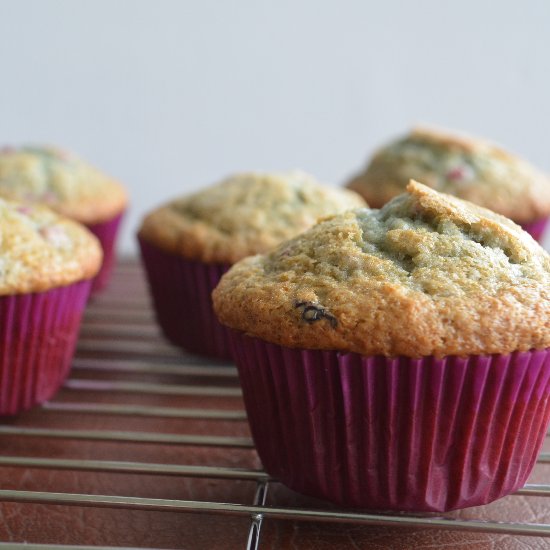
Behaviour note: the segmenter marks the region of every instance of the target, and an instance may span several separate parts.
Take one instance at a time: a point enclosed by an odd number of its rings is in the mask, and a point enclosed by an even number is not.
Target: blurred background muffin
[[[123,186],[71,153],[52,147],[23,146],[18,148],[6,147],[0,150],[0,197],[20,201],[27,204],[38,202],[45,204],[57,212],[83,224],[98,238],[103,249],[104,258],[102,266],[93,283],[92,291],[102,290],[107,284],[114,260],[117,231],[128,201],[127,194]]]
[[[550,257],[521,227],[493,212],[413,182],[405,192],[379,209],[358,209],[330,217],[267,254],[250,257],[238,262],[224,275],[213,293],[213,306],[222,323],[230,328],[249,422],[258,453],[267,472],[296,491],[341,505],[380,510],[443,511],[488,503],[523,486],[534,465],[550,419]]]
[[[43,205],[15,203],[0,198],[0,415],[15,414],[51,397],[59,387],[69,371],[79,329],[82,313],[89,295],[92,280],[100,268],[103,253],[98,241],[84,226],[58,215]]]
[[[372,207],[379,208],[395,196],[403,192],[410,179],[418,180],[441,192],[448,193],[490,209],[509,218],[522,225],[537,241],[541,239],[550,211],[550,179],[527,162],[486,141],[425,128],[415,128],[407,135],[383,147],[372,157],[365,170],[353,178],[346,186],[363,195]]]
[[[210,294],[224,272],[235,262],[247,256],[263,252],[309,228],[321,217],[364,205],[363,199],[355,193],[321,184],[311,176],[298,170],[286,173],[240,173],[192,195],[177,199],[155,210],[145,217],[138,234],[142,257],[146,270],[159,323],[168,339],[190,351],[226,358],[231,357],[225,329],[219,325],[212,311]]]

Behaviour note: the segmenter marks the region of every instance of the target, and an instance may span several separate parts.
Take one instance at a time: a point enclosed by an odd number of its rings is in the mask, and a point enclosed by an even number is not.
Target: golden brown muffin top
[[[26,205],[0,199],[0,295],[24,294],[44,291],[94,277],[102,263],[102,252],[98,241],[86,228],[75,222],[60,216],[43,205]]]
[[[490,211],[412,181],[405,192],[379,210],[364,208],[330,217],[269,253],[248,258],[232,266],[213,293],[214,309],[223,324],[265,340],[289,347],[350,351],[366,355],[405,356],[411,357],[502,353],[550,347],[550,257],[532,238],[513,222]]]
[[[166,251],[183,256],[188,259],[217,263],[233,263],[246,256],[265,251],[309,228],[321,217],[365,205],[363,199],[355,193],[321,184],[308,174],[298,171],[286,173],[245,173],[237,174],[195,194],[177,199],[155,210],[144,219],[139,233],[140,237]]]
[[[127,206],[127,194],[122,185],[72,154],[52,147],[26,147],[0,149],[0,197],[26,203],[37,202],[44,203],[57,212],[82,223],[91,224],[104,222],[121,213]]]
[[[410,179],[418,180],[439,191],[457,196],[523,223],[546,217],[550,214],[550,179],[525,161],[486,141],[423,128],[416,128],[408,135],[393,142],[379,150],[371,160],[365,170],[348,183],[348,187],[363,195],[371,206],[380,207],[395,196],[403,192]]]

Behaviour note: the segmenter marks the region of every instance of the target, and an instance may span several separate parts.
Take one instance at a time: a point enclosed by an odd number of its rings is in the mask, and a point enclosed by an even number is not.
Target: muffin
[[[255,173],[238,174],[195,194],[177,199],[155,210],[144,219],[138,237],[158,320],[166,337],[172,342],[192,352],[229,359],[230,354],[226,331],[219,325],[212,311],[210,294],[224,272],[235,262],[249,255],[265,251],[313,225],[319,217],[364,205],[364,201],[355,193],[322,185],[305,173],[295,171],[281,174]]]
[[[103,264],[93,283],[92,291],[101,290],[107,285],[115,257],[115,242],[120,222],[127,205],[127,193],[120,184],[70,153],[49,147],[22,147],[0,149],[0,197],[27,203],[39,202],[47,205],[60,214],[84,224],[99,240],[103,249]]]
[[[409,179],[416,179],[441,192],[451,194],[492,210],[513,220],[519,224],[537,240],[541,240],[550,212],[550,179],[525,161],[485,141],[417,127],[407,136],[401,138],[380,149],[374,156],[364,171],[350,181],[347,186],[362,195],[372,207],[379,208],[395,196],[404,191]]]
[[[0,199],[0,381],[0,415],[15,414],[49,398],[54,394],[68,373],[77,337],[82,313],[89,294],[92,280],[100,268],[102,257],[101,248],[96,238],[80,224],[61,217],[43,205],[26,205]]]
[[[495,213],[411,181],[406,191],[379,210],[359,209],[331,217],[265,255],[246,258],[226,273],[213,294],[214,309],[222,323],[231,328],[232,343],[253,438],[266,471],[294,490],[345,506],[384,510],[444,511],[487,503],[523,486],[536,460],[550,417],[550,257],[521,227]]]

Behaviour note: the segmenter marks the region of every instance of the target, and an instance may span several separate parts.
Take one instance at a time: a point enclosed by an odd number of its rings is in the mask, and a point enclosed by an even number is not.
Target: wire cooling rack
[[[378,514],[336,509],[291,493],[262,471],[250,439],[235,368],[185,354],[163,341],[156,327],[139,265],[133,260],[118,265],[110,288],[88,306],[71,375],[55,398],[31,412],[0,422],[0,521],[0,548],[75,549],[133,546],[200,548],[323,548],[371,548],[366,541],[376,540],[377,548],[401,548],[405,539],[421,549],[423,538],[450,548],[463,548],[503,541],[501,548],[525,547],[529,539],[541,546],[550,534],[550,484],[550,452],[540,454],[534,483],[492,505],[446,515]],[[163,525],[162,534],[148,535],[154,527],[141,529],[141,524]],[[155,520],[137,519],[133,512],[154,515]],[[117,490],[105,495],[100,489],[113,485]],[[236,527],[221,518],[239,518]],[[95,522],[101,525],[90,536],[89,527]],[[75,524],[75,507],[84,515]],[[71,525],[70,534],[57,525]],[[184,537],[201,535],[201,542]],[[159,513],[172,519],[163,522]],[[178,532],[170,537],[170,528]]]

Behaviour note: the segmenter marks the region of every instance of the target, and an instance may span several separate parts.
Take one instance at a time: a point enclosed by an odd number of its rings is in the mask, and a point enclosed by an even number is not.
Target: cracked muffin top
[[[57,287],[68,285],[95,276],[101,264],[102,252],[98,241],[85,227],[71,220],[61,217],[42,204],[26,205],[0,199],[0,296],[41,292]]]
[[[18,148],[6,147],[0,150],[0,197],[26,203],[39,202],[47,205],[58,213],[86,224],[94,224],[106,221],[120,214],[127,207],[127,194],[122,185],[72,154],[52,147],[37,147],[26,146]]]
[[[363,208],[330,217],[267,254],[247,258],[230,269],[213,293],[214,308],[221,322],[230,327],[283,346],[356,352],[364,355],[407,356],[411,357],[502,353],[550,347],[550,256],[516,224],[497,214],[412,181],[406,191],[379,210]]]
[[[346,186],[362,195],[371,206],[378,208],[403,191],[411,178],[420,181],[438,191],[454,195],[495,211],[520,223],[530,222],[548,216],[550,212],[550,179],[525,161],[483,140],[463,137],[432,130],[416,128],[408,135],[393,142],[379,150],[374,156],[364,171],[351,180]]]
[[[235,175],[195,194],[177,199],[155,210],[144,219],[138,236],[167,252],[181,255],[187,259],[216,263],[233,263],[247,256],[265,251],[311,227],[319,218],[365,205],[363,199],[353,192],[321,184],[308,174],[298,171],[286,173],[243,173]]]

